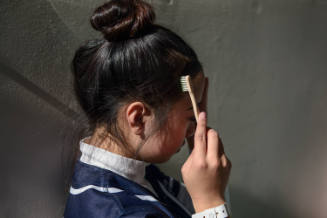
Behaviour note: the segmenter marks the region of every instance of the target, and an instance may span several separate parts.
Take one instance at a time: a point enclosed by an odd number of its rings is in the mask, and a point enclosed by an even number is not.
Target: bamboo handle
[[[198,121],[199,109],[194,95],[193,88],[190,78],[190,76],[186,76],[186,80],[188,88],[188,92],[191,99],[193,109],[196,120],[197,123]]]

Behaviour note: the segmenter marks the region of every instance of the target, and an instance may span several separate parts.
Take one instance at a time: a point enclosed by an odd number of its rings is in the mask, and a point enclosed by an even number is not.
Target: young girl
[[[205,110],[207,83],[202,67],[193,49],[180,37],[168,29],[153,23],[155,15],[150,5],[140,0],[113,0],[97,8],[91,18],[92,27],[103,33],[104,39],[90,41],[78,49],[73,60],[73,69],[77,99],[88,118],[93,134],[80,141],[81,156],[75,165],[70,191],[64,215],[65,218],[76,218],[133,217],[137,218],[164,217],[229,217],[225,205],[224,192],[230,172],[231,165],[224,153],[221,142],[216,131],[206,127],[206,112],[200,112],[197,124],[188,92],[182,92],[180,78],[189,74],[194,90],[195,98],[201,109]],[[182,174],[185,185],[163,174],[153,163],[163,163],[179,150],[186,137],[194,148],[182,168]]]

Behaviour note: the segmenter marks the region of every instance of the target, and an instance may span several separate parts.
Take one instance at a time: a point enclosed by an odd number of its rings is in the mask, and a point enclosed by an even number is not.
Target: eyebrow
[[[187,111],[192,110],[193,110],[193,106],[192,106],[188,108]],[[197,106],[200,107],[200,103],[197,103]]]

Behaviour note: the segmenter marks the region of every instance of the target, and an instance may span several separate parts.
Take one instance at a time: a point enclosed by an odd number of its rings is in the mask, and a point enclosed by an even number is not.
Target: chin
[[[161,158],[156,158],[156,160],[152,161],[152,163],[156,163],[159,164],[164,163],[170,160],[171,157],[176,153],[178,152],[175,152],[175,153],[169,156],[163,156],[163,155],[159,157]]]
[[[170,151],[173,153],[169,153],[165,152],[165,154],[162,154],[158,157],[154,157],[148,162],[154,163],[158,163],[158,164],[167,162],[168,161],[169,161],[172,156],[177,153],[181,151],[182,148],[185,144],[185,139],[174,153],[174,151]]]
[[[162,159],[158,159],[154,161],[152,161],[152,163],[157,164],[161,164],[166,162],[169,161],[170,157],[168,158]]]

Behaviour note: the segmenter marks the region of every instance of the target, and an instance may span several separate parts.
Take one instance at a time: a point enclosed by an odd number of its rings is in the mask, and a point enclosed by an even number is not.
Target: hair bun
[[[143,31],[148,27],[152,25],[155,18],[155,14],[152,7],[147,3],[141,0],[112,0],[106,3],[99,7],[95,10],[93,15],[90,20],[91,24],[94,29],[102,32],[105,38],[109,41],[117,41],[122,40],[133,37],[139,34]]]

